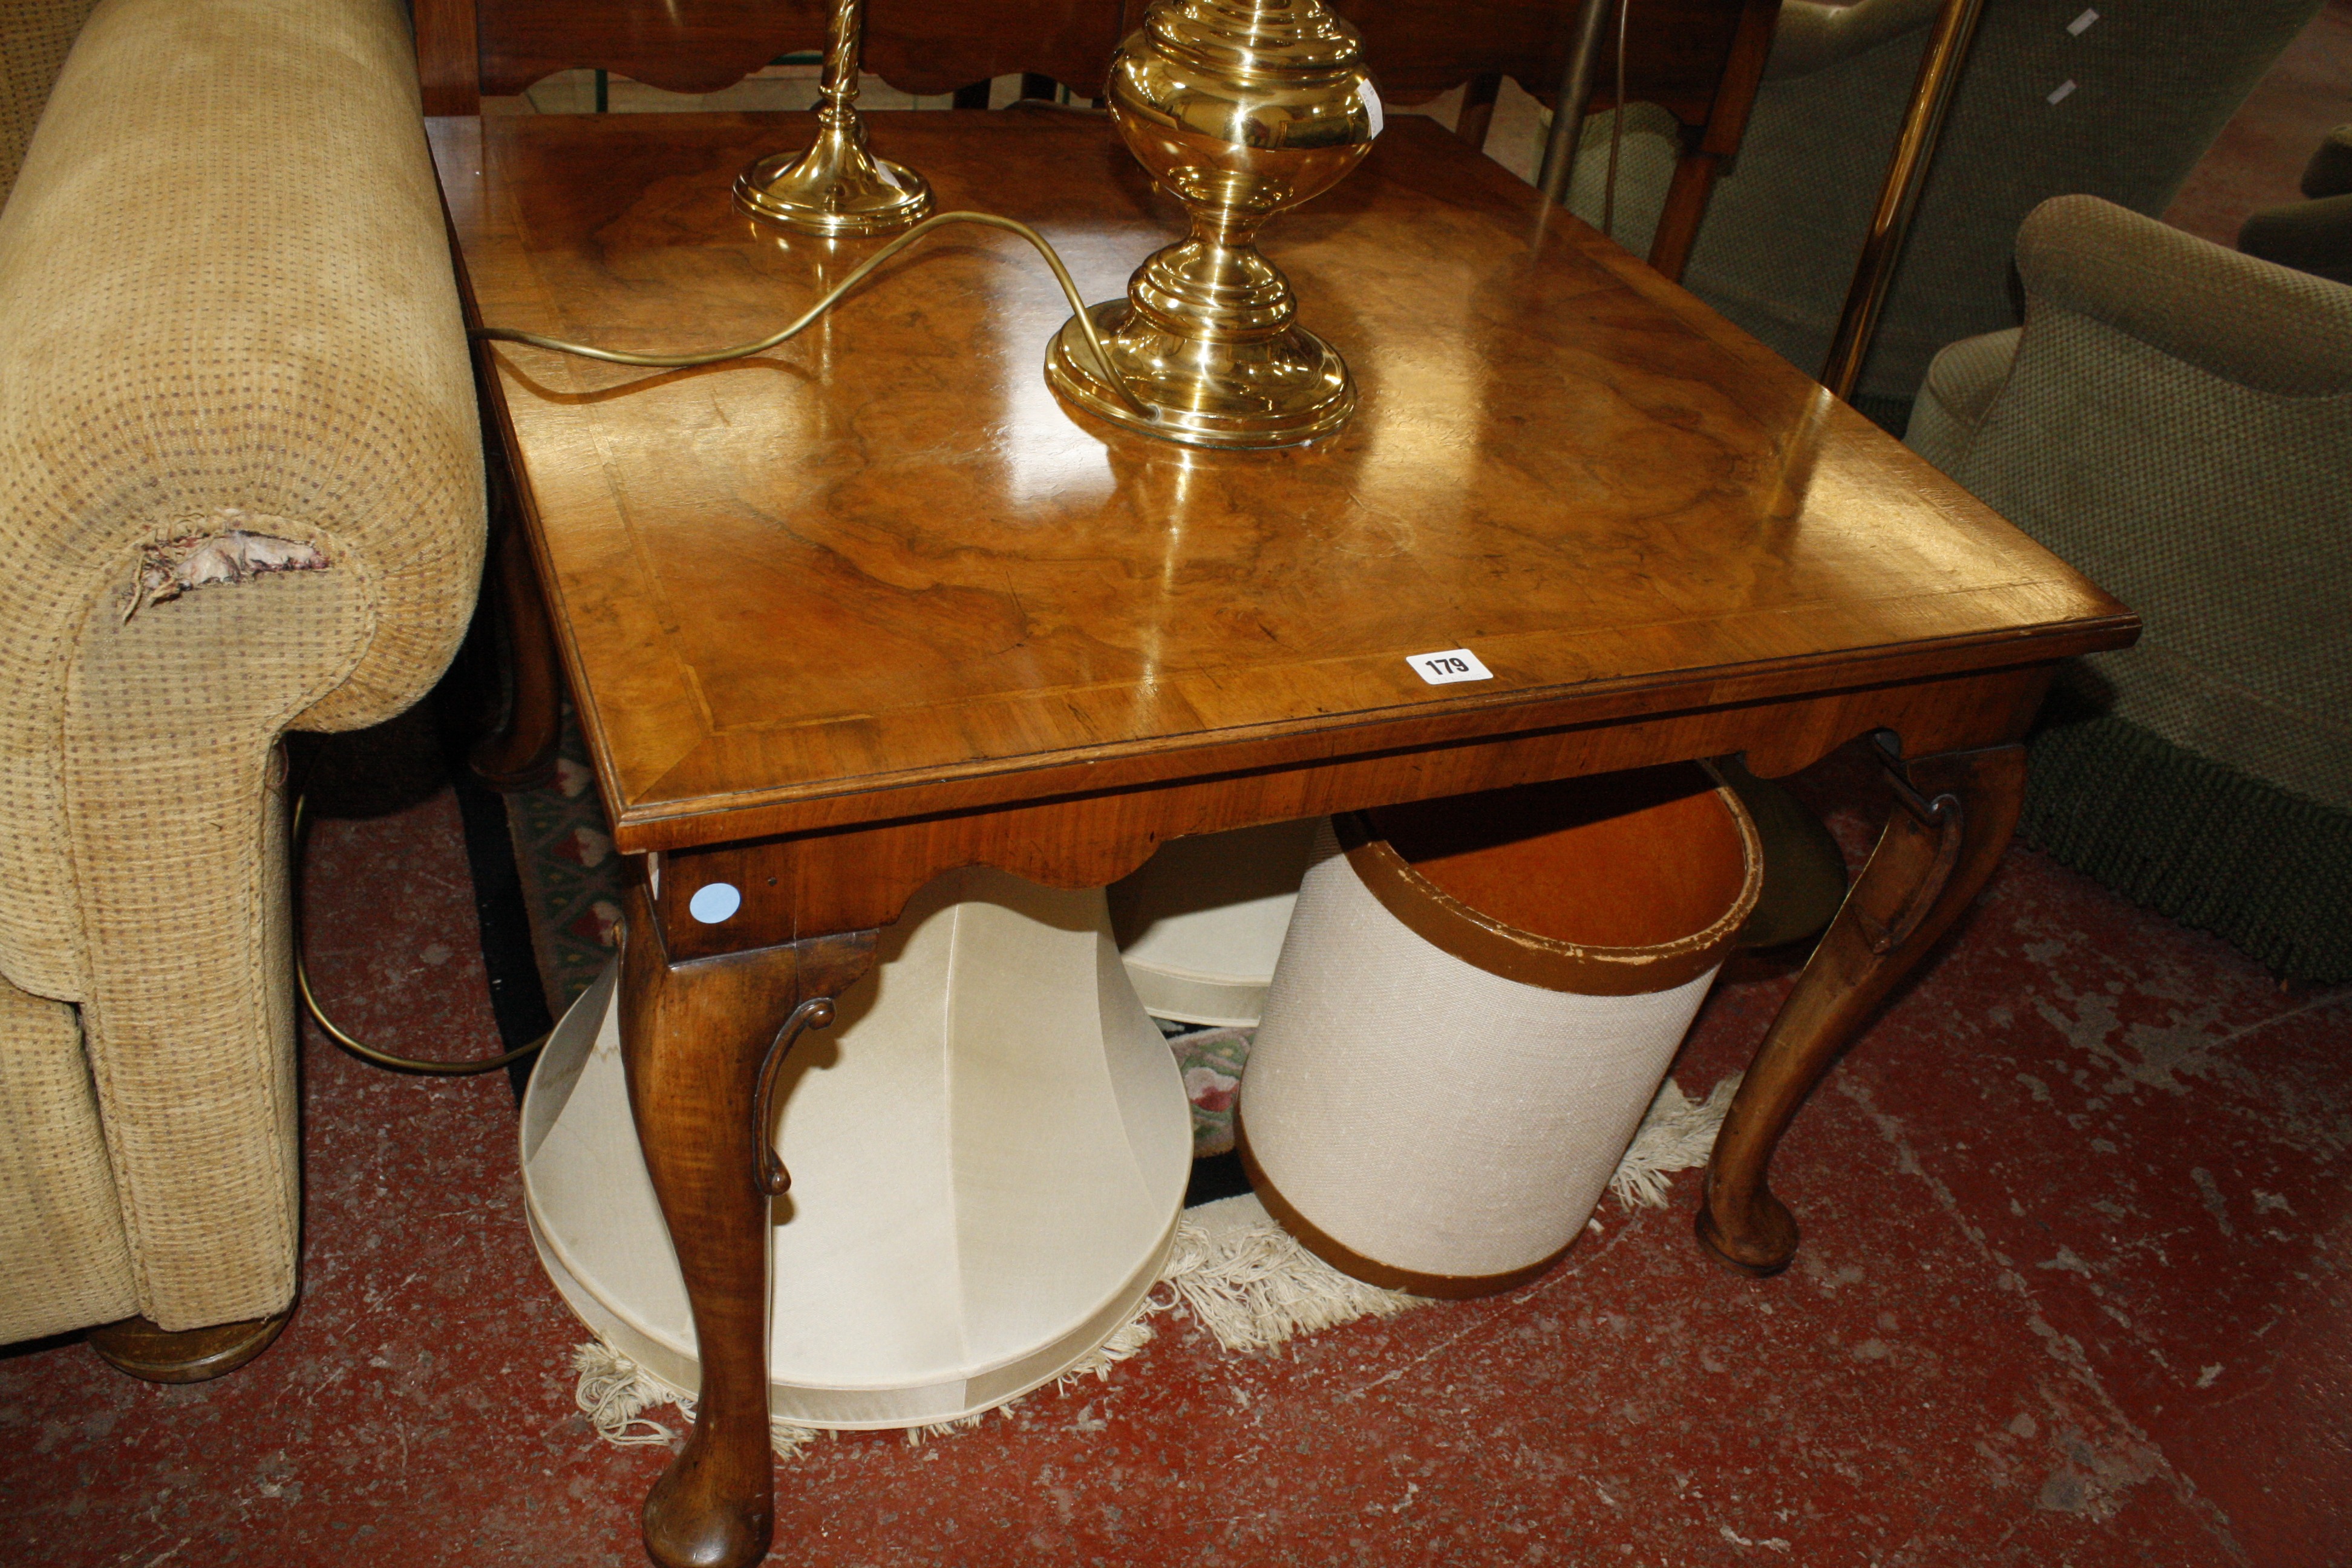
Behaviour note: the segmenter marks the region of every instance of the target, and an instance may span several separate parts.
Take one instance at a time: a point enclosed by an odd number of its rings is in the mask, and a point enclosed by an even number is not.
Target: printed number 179
[[[1406,661],[1425,683],[1437,684],[1493,679],[1491,671],[1467,648],[1457,648],[1412,656]]]

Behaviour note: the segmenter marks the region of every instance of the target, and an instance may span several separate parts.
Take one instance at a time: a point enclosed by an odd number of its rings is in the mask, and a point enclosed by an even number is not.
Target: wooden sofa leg
[[[469,760],[472,772],[488,786],[503,792],[536,788],[551,779],[560,739],[562,679],[550,625],[535,575],[535,569],[519,520],[511,521],[498,534],[488,585],[494,609],[504,623],[510,700],[505,722],[473,746]]]
[[[274,1316],[175,1332],[165,1331],[141,1316],[91,1329],[85,1338],[100,1356],[121,1372],[154,1383],[183,1384],[206,1381],[234,1372],[257,1356],[273,1342],[294,1313],[292,1306]]]

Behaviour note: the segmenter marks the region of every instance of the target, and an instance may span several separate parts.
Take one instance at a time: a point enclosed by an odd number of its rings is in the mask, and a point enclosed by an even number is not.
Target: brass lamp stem
[[[864,0],[839,0],[829,20],[827,44],[820,77],[821,122],[832,126],[855,114],[854,106],[859,91]]]
[[[910,169],[874,156],[867,149],[864,127],[856,110],[864,13],[863,0],[835,0],[829,22],[828,39],[820,84],[817,139],[806,152],[762,157],[736,179],[733,194],[736,205],[747,215],[804,233],[832,237],[874,235],[901,228],[923,219],[933,205],[928,184]]]

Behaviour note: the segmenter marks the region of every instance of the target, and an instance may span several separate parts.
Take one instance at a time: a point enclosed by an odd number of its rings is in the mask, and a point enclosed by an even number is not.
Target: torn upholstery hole
[[[173,600],[192,590],[221,583],[241,583],[268,573],[324,570],[331,563],[326,552],[317,545],[250,530],[248,524],[285,524],[287,520],[246,513],[239,508],[224,508],[212,517],[194,516],[175,520],[172,537],[143,546],[134,579],[123,598],[124,623],[146,606]]]

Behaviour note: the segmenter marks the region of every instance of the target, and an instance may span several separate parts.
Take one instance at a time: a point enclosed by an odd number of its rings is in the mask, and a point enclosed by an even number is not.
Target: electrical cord
[[[945,226],[971,223],[1016,234],[1034,247],[1054,273],[1099,370],[1123,403],[1148,419],[1152,413],[1132,392],[1103,347],[1091,316],[1060,256],[1038,230],[1016,220],[977,211],[951,211],[921,221],[868,258],[793,322],[764,339],[706,353],[642,353],[604,349],[508,328],[491,326],[473,329],[469,334],[477,340],[511,342],[571,355],[625,365],[656,368],[684,368],[717,363],[758,353],[789,341],[824,314],[869,275],[916,241]]]
[[[799,317],[767,338],[715,351],[661,354],[609,350],[494,325],[470,331],[476,340],[509,342],[601,362],[648,368],[689,368],[748,357],[786,342],[823,316],[867,277],[909,246],[939,228],[956,224],[972,224],[1013,232],[1029,243],[1051,268],[1105,381],[1129,407],[1150,418],[1150,411],[1136,397],[1105,350],[1089,312],[1058,253],[1036,229],[1018,221],[972,210],[940,214],[920,222],[868,258]],[[543,1047],[547,1036],[493,1058],[478,1061],[438,1061],[408,1058],[365,1044],[344,1030],[327,1016],[315,995],[308,972],[306,946],[298,919],[294,944],[294,966],[299,993],[307,1011],[331,1040],[350,1053],[376,1065],[397,1070],[437,1076],[471,1076],[498,1070]],[[297,795],[291,827],[296,886],[299,886],[305,833],[306,795]]]
[[[1150,418],[1150,411],[1137,398],[1106,352],[1087,307],[1058,253],[1036,229],[1018,221],[974,210],[942,213],[922,221],[866,259],[798,318],[767,338],[710,352],[656,354],[604,349],[508,328],[482,326],[469,332],[473,339],[515,342],[583,358],[646,368],[689,368],[748,357],[784,343],[818,320],[871,274],[913,243],[947,225],[971,224],[1012,232],[1028,242],[1051,268],[1105,381],[1129,407]],[[499,1070],[543,1047],[548,1036],[480,1061],[440,1061],[409,1058],[365,1044],[330,1019],[316,997],[308,971],[306,945],[298,919],[294,942],[294,968],[299,995],[307,1011],[331,1040],[350,1053],[376,1065],[406,1072],[447,1077],[470,1076]],[[299,889],[305,840],[307,795],[297,795],[291,825],[295,882]]]
[[[545,1035],[523,1046],[488,1059],[473,1061],[433,1060],[407,1058],[367,1045],[344,1031],[327,1016],[314,994],[308,972],[305,941],[298,910],[293,941],[294,966],[299,993],[307,1011],[329,1037],[346,1051],[377,1066],[418,1074],[446,1077],[475,1076],[500,1069],[541,1049],[550,1037]],[[290,830],[293,885],[299,889],[306,837],[306,795],[297,795]]]

